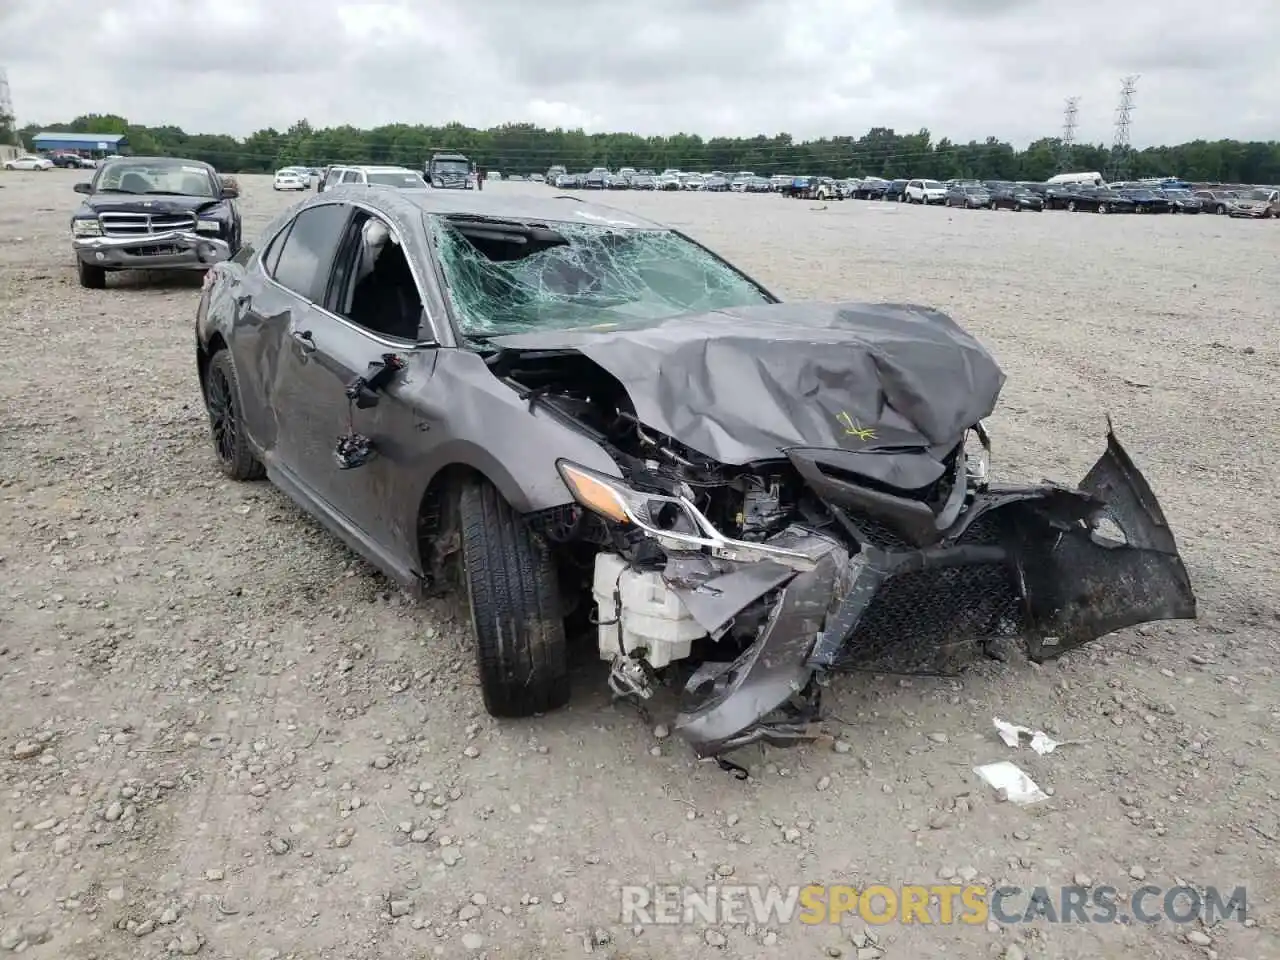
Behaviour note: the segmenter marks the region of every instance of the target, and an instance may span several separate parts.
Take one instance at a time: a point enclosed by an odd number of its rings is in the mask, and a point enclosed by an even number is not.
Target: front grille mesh
[[[196,216],[189,214],[184,215],[160,214],[152,215],[140,213],[104,212],[99,217],[104,235],[114,237],[143,236],[177,230],[194,230],[196,226]]]
[[[980,655],[986,638],[1019,636],[1023,627],[1022,608],[1007,564],[1000,562],[948,567],[941,567],[901,573],[888,579],[868,605],[853,632],[841,650],[835,667],[880,672],[955,675]]]

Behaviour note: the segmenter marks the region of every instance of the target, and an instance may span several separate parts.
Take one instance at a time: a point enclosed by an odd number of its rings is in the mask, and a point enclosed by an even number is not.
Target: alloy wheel
[[[216,454],[223,463],[229,463],[234,459],[238,428],[238,424],[229,382],[223,372],[217,369],[211,369],[208,374],[208,383],[206,394],[212,436]]]

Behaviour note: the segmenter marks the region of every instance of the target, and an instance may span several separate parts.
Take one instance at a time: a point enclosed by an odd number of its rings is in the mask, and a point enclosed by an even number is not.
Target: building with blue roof
[[[62,132],[42,132],[31,137],[31,144],[35,150],[44,152],[61,150],[82,153],[105,154],[118,154],[127,143],[126,135],[119,134],[70,133]]]

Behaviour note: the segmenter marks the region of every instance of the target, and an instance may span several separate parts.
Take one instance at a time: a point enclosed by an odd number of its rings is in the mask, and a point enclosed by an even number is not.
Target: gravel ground
[[[746,752],[753,779],[739,783],[662,735],[663,703],[650,722],[609,702],[597,667],[584,666],[571,708],[527,723],[498,723],[485,716],[455,606],[413,604],[266,484],[230,484],[214,469],[195,374],[191,331],[199,279],[118,277],[99,293],[78,288],[66,230],[75,172],[0,176],[0,761],[0,948],[69,960],[196,955],[221,958],[626,957],[1256,958],[1280,955],[1277,904],[1280,583],[1276,531],[1280,346],[1276,340],[1280,228],[1217,218],[963,212],[855,202],[822,205],[760,196],[620,194],[607,200],[681,225],[789,296],[915,301],[947,309],[994,348],[1010,379],[993,425],[1000,478],[1078,480],[1102,447],[1106,411],[1164,502],[1198,590],[1201,620],[1122,632],[1048,667],[992,663],[958,681],[854,676],[832,684],[830,741],[789,751]],[[745,883],[935,883],[956,878],[1021,885],[1248,885],[1250,925],[1068,924],[914,926],[806,925],[632,927],[620,919],[618,883],[726,881]],[[1013,758],[1054,795],[1032,808],[999,803],[974,778],[972,765]],[[992,732],[993,714],[1081,741],[1046,757],[1007,749]],[[296,198],[271,192],[268,178],[241,177],[249,233]]]

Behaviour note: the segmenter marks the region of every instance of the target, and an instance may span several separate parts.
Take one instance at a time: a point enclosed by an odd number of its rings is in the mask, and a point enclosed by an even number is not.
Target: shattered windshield
[[[563,329],[611,324],[771,302],[764,291],[701,247],[669,230],[617,229],[609,226],[572,223],[539,224],[499,219],[428,217],[428,226],[435,239],[450,300],[463,335],[483,337],[545,329]]]
[[[94,189],[99,192],[146,194],[166,194],[210,198],[214,197],[213,184],[206,168],[181,161],[157,160],[141,161],[114,161],[103,169]]]

